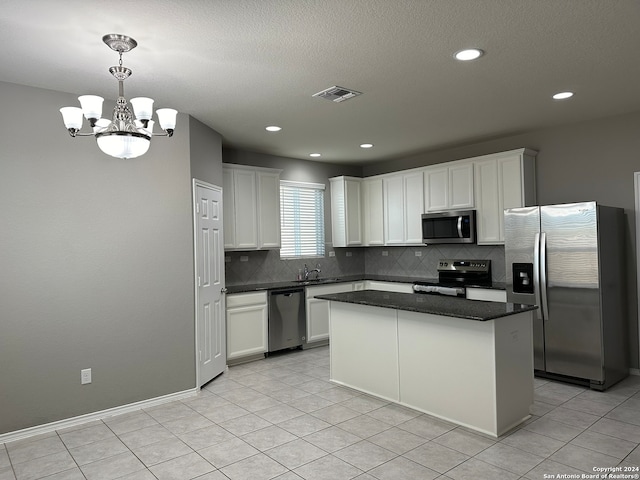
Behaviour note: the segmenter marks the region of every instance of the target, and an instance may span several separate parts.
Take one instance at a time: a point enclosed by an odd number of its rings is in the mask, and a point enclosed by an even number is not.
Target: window
[[[324,193],[325,185],[321,184],[280,181],[281,236],[280,258],[317,257],[324,257],[325,245],[324,240],[325,236],[324,227]]]

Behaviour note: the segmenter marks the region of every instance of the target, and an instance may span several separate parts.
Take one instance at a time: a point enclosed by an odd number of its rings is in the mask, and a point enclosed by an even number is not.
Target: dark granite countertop
[[[227,294],[239,293],[286,288],[311,286],[361,281],[367,280],[414,284],[416,282],[425,282],[438,283],[438,278],[427,278],[411,276],[400,276],[378,275],[364,274],[366,275],[354,275],[341,277],[327,278],[321,277],[318,281],[314,280],[306,282],[291,281],[234,285],[227,285]],[[494,282],[491,286],[478,285],[477,288],[484,288],[505,290],[505,283]],[[473,288],[473,285],[468,286]]]
[[[508,316],[527,311],[535,310],[538,306],[472,300],[444,295],[420,294],[385,292],[370,290],[359,291],[315,296],[319,299],[401,310],[447,316],[479,321],[485,321]]]

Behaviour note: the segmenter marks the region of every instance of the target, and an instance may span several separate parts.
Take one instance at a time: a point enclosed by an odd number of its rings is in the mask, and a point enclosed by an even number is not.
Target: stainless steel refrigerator
[[[545,376],[588,384],[593,389],[604,390],[628,375],[628,360],[624,265],[623,209],[602,206],[594,202],[577,203],[507,209],[504,216],[507,301],[514,303],[539,305],[534,322],[534,367],[538,376]]]

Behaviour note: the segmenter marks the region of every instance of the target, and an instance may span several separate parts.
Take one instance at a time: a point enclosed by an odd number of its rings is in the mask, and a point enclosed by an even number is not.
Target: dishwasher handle
[[[299,288],[291,288],[293,289],[273,290],[270,293],[271,296],[277,295],[290,296],[294,294],[303,293],[305,289]]]

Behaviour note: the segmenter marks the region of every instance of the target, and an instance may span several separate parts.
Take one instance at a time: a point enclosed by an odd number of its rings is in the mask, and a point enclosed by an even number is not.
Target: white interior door
[[[196,320],[197,370],[198,386],[202,386],[224,371],[226,367],[226,344],[224,291],[225,287],[224,268],[224,252],[222,188],[194,180],[195,255],[196,275]]]

